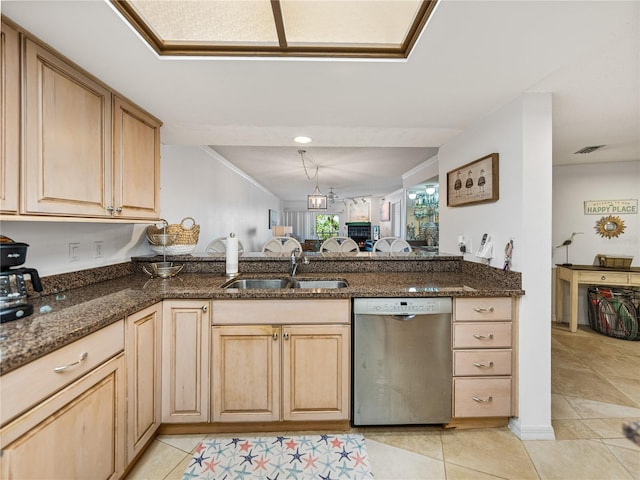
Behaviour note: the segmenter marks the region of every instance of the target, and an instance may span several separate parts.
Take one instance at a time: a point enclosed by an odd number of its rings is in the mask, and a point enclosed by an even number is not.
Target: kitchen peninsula
[[[63,457],[74,463],[73,449],[83,447],[93,463],[104,465],[105,478],[119,478],[133,464],[157,431],[240,431],[247,428],[319,428],[348,429],[350,413],[350,339],[352,299],[359,297],[451,297],[456,301],[478,300],[483,308],[465,310],[472,305],[461,303],[453,323],[465,328],[471,325],[507,326],[515,337],[517,328],[517,300],[522,294],[520,273],[499,270],[448,255],[418,255],[403,258],[365,254],[354,258],[311,255],[309,264],[300,264],[298,279],[345,279],[348,287],[332,289],[225,289],[224,257],[199,256],[167,258],[186,265],[178,276],[168,279],[151,278],[141,273],[145,262],[158,261],[158,257],[136,257],[129,263],[43,278],[44,295],[32,297],[35,315],[0,325],[2,384],[2,469],[29,469],[28,450],[42,443],[43,448],[60,429],[70,429],[78,417],[87,419],[107,437],[101,441],[113,446],[105,451],[98,440],[78,435],[69,448],[62,448],[51,461],[58,465]],[[275,367],[274,375],[262,386],[276,396],[263,399],[266,406],[240,417],[225,410],[225,390],[219,387],[226,370],[241,368],[243,360],[230,366],[220,352],[240,333],[272,352],[264,363]],[[300,390],[309,388],[309,382],[289,382],[288,368],[307,368],[305,362],[296,367],[285,340],[312,339],[315,348],[328,349],[328,358],[338,358],[332,370],[320,372],[336,389],[335,405],[318,411],[287,404],[292,395],[311,398]],[[496,415],[507,417],[515,414],[511,354],[511,336],[496,352],[509,352],[508,368],[492,377],[475,377],[454,370],[454,389],[469,388],[469,381],[499,381],[507,403]],[[287,277],[291,259],[250,254],[240,257],[240,277]],[[475,347],[466,346],[455,353],[470,354]],[[233,316],[243,311],[242,326]]]

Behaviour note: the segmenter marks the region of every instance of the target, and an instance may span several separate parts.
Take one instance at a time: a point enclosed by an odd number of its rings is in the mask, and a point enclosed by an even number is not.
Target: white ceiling
[[[553,92],[553,152],[555,165],[640,160],[640,1],[525,0],[521,1],[442,0],[407,61],[193,58],[158,58],[106,1],[1,1],[2,13],[162,120],[162,143],[170,144],[209,145],[284,200],[302,200],[314,187],[305,177],[293,137],[306,134],[315,140],[305,147],[310,164],[319,164],[320,189],[326,193],[332,185],[342,197],[391,193],[402,186],[402,174],[430,158],[437,147],[526,91]],[[604,144],[608,146],[588,155],[573,154],[583,146]]]

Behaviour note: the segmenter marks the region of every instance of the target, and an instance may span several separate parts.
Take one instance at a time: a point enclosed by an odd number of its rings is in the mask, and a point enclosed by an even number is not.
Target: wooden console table
[[[576,332],[578,323],[578,288],[579,284],[601,285],[614,286],[629,286],[640,287],[640,268],[634,267],[625,269],[609,268],[585,265],[557,265],[556,272],[556,322],[561,322],[563,318],[564,283],[568,281],[569,289],[569,324],[571,332]]]

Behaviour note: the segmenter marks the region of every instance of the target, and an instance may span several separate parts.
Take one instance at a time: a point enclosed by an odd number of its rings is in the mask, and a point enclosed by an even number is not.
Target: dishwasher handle
[[[416,316],[416,314],[395,314],[390,316],[395,320],[404,321],[408,321],[414,319]]]

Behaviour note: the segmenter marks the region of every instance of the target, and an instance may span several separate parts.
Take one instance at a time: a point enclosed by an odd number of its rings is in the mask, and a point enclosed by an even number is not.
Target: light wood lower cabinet
[[[128,407],[127,430],[127,462],[132,461],[135,457],[153,437],[160,424],[161,416],[161,348],[162,304],[158,303],[126,318],[126,328],[125,345],[127,368]]]
[[[163,302],[162,341],[162,423],[182,423],[207,422],[209,418],[209,367],[210,323],[209,302],[198,300],[169,300]]]
[[[244,326],[212,326],[212,365],[211,398],[212,422],[226,421],[232,422],[247,421],[263,422],[280,420],[280,358],[280,328],[267,325],[248,325]]]
[[[117,479],[123,474],[125,465],[124,431],[125,425],[125,388],[124,353],[115,357],[41,403],[0,430],[2,454],[0,458],[1,477],[8,480],[47,479]]]
[[[282,420],[345,420],[349,419],[350,363],[350,327],[346,325],[295,325],[282,327]]]
[[[454,366],[453,391],[453,418],[488,417],[507,417],[515,414],[515,392],[513,375],[515,371],[515,362],[516,356],[513,351],[515,336],[516,301],[508,297],[497,297],[493,298],[456,298],[454,302],[453,343]]]
[[[327,318],[338,319],[344,324],[293,324],[297,320],[312,317],[317,321],[323,316],[322,300],[270,301],[219,301],[213,303],[211,403],[212,421],[223,422],[345,420],[349,419],[350,379],[350,312],[349,301],[339,302],[331,299],[327,305]],[[278,318],[287,325],[262,325],[264,319],[272,320]],[[246,324],[238,325],[243,320]]]

